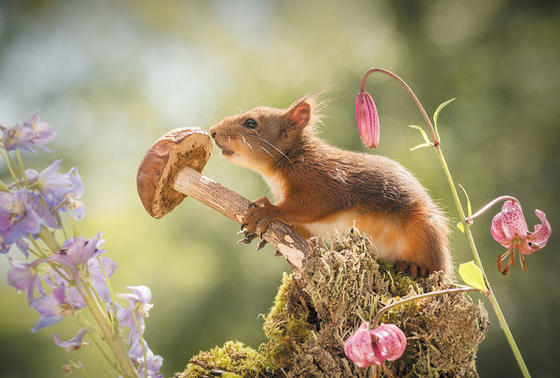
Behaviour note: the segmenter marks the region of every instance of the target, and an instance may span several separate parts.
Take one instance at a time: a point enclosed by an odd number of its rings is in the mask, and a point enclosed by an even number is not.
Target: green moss
[[[308,322],[309,312],[306,308],[305,301],[302,295],[293,295],[298,289],[291,275],[284,273],[281,286],[275,298],[274,303],[267,316],[263,327],[265,334],[271,342],[266,344],[265,351],[271,362],[277,366],[285,366],[292,357],[294,353],[294,347],[303,342],[314,327]]]
[[[343,343],[358,327],[364,321],[372,321],[378,311],[387,304],[410,295],[447,288],[452,285],[452,279],[437,272],[426,278],[414,279],[405,274],[398,273],[392,265],[375,259],[375,247],[355,229],[345,236],[337,236],[328,245],[320,239],[311,239],[312,251],[308,260],[304,276],[305,288],[299,288],[290,278],[285,276],[274,305],[265,320],[265,333],[270,340],[264,349],[276,366],[286,372],[288,376],[367,376],[368,372],[355,367],[344,355]],[[431,298],[418,302],[412,302],[389,311],[381,321],[394,323],[402,329],[408,337],[408,344],[404,355],[396,361],[386,363],[389,370],[396,376],[476,376],[475,360],[477,348],[487,329],[487,314],[482,306],[474,304],[467,295],[454,294]],[[290,325],[295,322],[299,325],[307,324],[307,336],[298,327],[292,334]]]
[[[448,288],[453,284],[452,278],[437,272],[426,278],[414,279],[405,274],[397,273],[392,265],[375,259],[375,247],[355,229],[346,235],[336,237],[328,244],[317,238],[310,240],[311,250],[303,276],[304,287],[299,287],[290,275],[284,274],[281,285],[263,326],[268,342],[260,347],[258,352],[239,343],[228,342],[221,348],[216,348],[193,357],[181,377],[208,376],[213,369],[246,377],[302,376],[309,377],[337,376],[346,377],[366,377],[371,371],[360,369],[345,357],[342,343],[365,321],[371,322],[382,307],[403,297],[420,293]],[[481,304],[475,304],[465,294],[451,294],[409,303],[389,311],[381,321],[398,325],[407,336],[407,347],[402,358],[385,364],[394,376],[477,376],[475,361],[478,345],[484,337],[488,325],[487,314]]]
[[[237,341],[228,341],[221,347],[216,347],[207,352],[202,351],[197,355],[191,358],[184,372],[176,375],[177,378],[184,378],[208,376],[237,377],[265,377],[269,375],[270,368],[264,355],[253,349]]]

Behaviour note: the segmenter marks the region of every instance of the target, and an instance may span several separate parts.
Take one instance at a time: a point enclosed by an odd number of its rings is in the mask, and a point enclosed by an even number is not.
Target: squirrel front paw
[[[250,204],[247,213],[244,218],[241,227],[241,229],[245,231],[245,238],[240,242],[249,243],[257,236],[262,237],[268,228],[271,222],[278,218],[275,210],[275,206],[271,204],[266,197],[261,197]],[[260,235],[256,235],[257,225],[258,225],[260,231]]]

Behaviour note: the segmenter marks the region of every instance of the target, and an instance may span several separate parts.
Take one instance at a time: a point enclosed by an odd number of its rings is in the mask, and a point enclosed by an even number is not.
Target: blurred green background
[[[560,21],[559,3],[534,1],[299,1],[0,1],[0,122],[11,126],[41,108],[41,118],[54,126],[58,134],[53,154],[24,155],[28,165],[41,170],[56,158],[64,157],[64,170],[77,165],[85,183],[86,218],[79,225],[84,237],[103,231],[109,256],[120,265],[112,280],[119,293],[128,285],[146,284],[152,289],[154,306],[147,321],[146,337],[153,351],[165,358],[162,371],[167,377],[182,369],[192,354],[235,338],[255,347],[265,341],[258,314],[267,312],[287,264],[269,247],[257,254],[253,246],[236,245],[238,224],[191,200],[160,221],[148,217],[137,196],[135,181],[137,167],[148,145],[168,130],[186,125],[206,128],[228,115],[259,105],[284,107],[307,92],[332,86],[325,97],[329,102],[320,136],[332,144],[348,149],[364,151],[355,127],[354,102],[362,73],[372,65],[391,69],[410,83],[430,113],[445,99],[458,97],[440,116],[440,130],[449,165],[457,181],[465,186],[476,208],[498,195],[509,193],[521,199],[530,227],[537,222],[532,209],[544,209],[554,230],[560,224],[558,193],[560,165]],[[510,277],[503,277],[496,270],[496,255],[504,250],[489,235],[490,213],[474,224],[474,232],[490,279],[530,370],[538,377],[557,376],[560,294],[558,231],[554,231],[547,248],[529,257],[527,274],[516,265]],[[67,354],[52,343],[53,330],[66,339],[77,331],[72,321],[33,334],[29,331],[39,316],[27,306],[26,299],[6,284],[7,261],[3,257],[0,261],[0,375],[8,377],[61,377],[60,365],[69,359],[83,361],[92,377],[102,374],[90,353]],[[381,119],[381,143],[377,153],[396,159],[415,173],[447,211],[454,225],[457,221],[450,193],[435,154],[428,149],[411,152],[407,149],[421,142],[418,133],[405,125],[422,123],[421,116],[400,86],[385,76],[371,75],[367,85],[376,100]],[[478,368],[482,377],[511,377],[520,375],[503,334],[492,315],[490,330],[479,351]],[[216,151],[204,173],[252,200],[268,192],[263,180],[251,171],[231,165]],[[455,264],[472,259],[465,238],[455,230],[452,236]]]

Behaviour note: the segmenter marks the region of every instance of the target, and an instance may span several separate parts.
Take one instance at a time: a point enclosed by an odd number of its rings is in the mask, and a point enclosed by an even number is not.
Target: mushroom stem
[[[249,207],[250,201],[237,193],[202,175],[194,169],[186,167],[177,173],[172,188],[179,192],[197,200],[218,211],[227,217],[241,224],[246,214]],[[280,254],[284,256],[293,269],[295,278],[301,278],[304,262],[309,250],[309,246],[306,241],[288,226],[284,223],[279,221],[274,221],[269,226],[262,238],[276,247]],[[261,232],[257,224],[257,235]]]

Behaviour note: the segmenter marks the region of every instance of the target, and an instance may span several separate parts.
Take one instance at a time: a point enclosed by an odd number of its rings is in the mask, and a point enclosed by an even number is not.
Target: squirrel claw
[[[258,252],[260,250],[267,244],[267,241],[265,240],[261,240],[261,241],[257,247],[256,251]]]
[[[404,273],[408,273],[411,277],[415,278],[422,277],[427,277],[430,271],[424,266],[412,262],[396,261],[395,267],[398,272]]]
[[[260,207],[268,207],[272,205],[266,196],[263,196],[254,201],[249,204],[249,208]]]
[[[277,219],[276,212],[276,207],[271,204],[266,197],[261,197],[249,205],[249,208],[243,220],[242,230],[244,227],[247,234],[254,234],[257,230],[257,224],[259,229],[259,237],[262,238],[268,227],[273,220]]]
[[[257,235],[253,233],[251,234],[246,233],[246,234],[244,238],[239,240],[237,243],[250,244],[255,237],[257,237]]]

